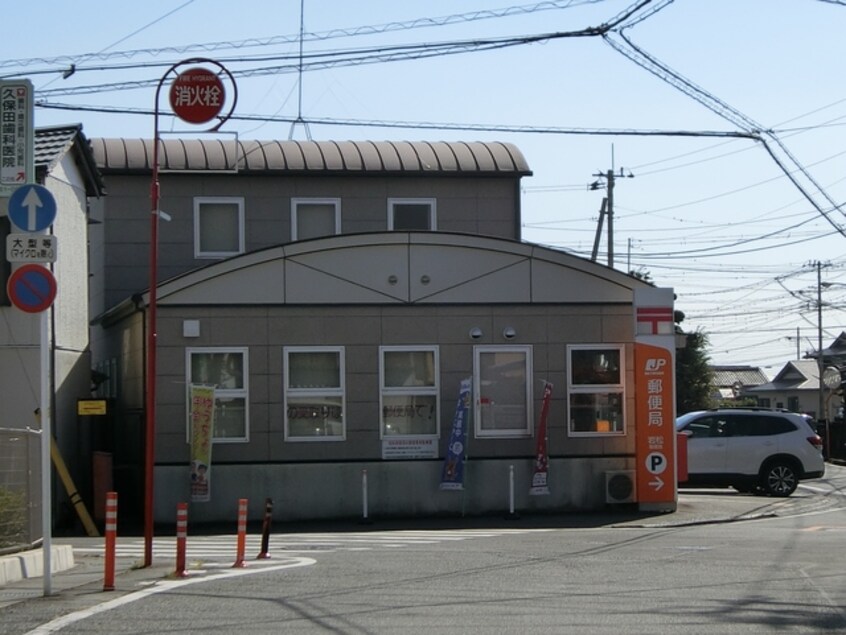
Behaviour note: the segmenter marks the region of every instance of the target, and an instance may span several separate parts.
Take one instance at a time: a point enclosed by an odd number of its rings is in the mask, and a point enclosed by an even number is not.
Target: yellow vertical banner
[[[210,478],[211,458],[214,418],[215,390],[213,386],[191,384],[190,389],[191,452],[190,474],[191,490],[191,502],[208,502],[210,498]]]

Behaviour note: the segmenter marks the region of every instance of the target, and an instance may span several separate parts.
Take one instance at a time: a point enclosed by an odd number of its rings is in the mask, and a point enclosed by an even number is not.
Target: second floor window
[[[340,234],[341,230],[340,199],[312,199],[296,198],[291,200],[291,237],[292,241],[309,239]]]
[[[245,252],[244,227],[244,200],[240,197],[196,197],[194,201],[194,246],[195,258],[224,258]]]
[[[388,203],[388,231],[428,231],[437,229],[435,199],[389,198]]]

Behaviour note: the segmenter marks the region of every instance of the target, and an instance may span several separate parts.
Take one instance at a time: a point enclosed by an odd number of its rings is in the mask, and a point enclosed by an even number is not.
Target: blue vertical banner
[[[466,454],[468,422],[471,394],[471,378],[462,380],[457,404],[441,478],[440,490],[464,490],[464,465]]]

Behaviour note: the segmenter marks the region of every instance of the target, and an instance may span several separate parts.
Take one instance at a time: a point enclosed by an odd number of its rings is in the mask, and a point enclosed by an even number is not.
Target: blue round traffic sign
[[[57,212],[57,208],[55,199],[49,190],[43,186],[36,184],[28,184],[19,187],[11,195],[8,202],[8,215],[12,223],[23,231],[36,232],[46,229],[54,222]]]
[[[56,296],[57,286],[55,279],[51,271],[41,265],[33,264],[28,264],[20,267],[11,274],[7,284],[7,294],[14,305],[21,310],[30,313],[40,313],[51,306]]]

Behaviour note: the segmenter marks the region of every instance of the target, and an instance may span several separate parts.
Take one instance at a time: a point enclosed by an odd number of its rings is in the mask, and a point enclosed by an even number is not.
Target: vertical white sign
[[[14,190],[22,185],[35,182],[34,163],[34,127],[33,86],[29,80],[16,80],[14,81],[0,81],[0,196],[9,196]]]

